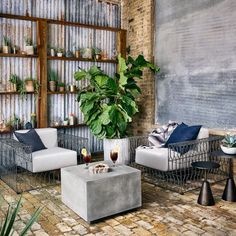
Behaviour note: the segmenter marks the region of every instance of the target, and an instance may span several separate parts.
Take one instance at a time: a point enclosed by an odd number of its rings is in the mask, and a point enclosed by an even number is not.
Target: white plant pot
[[[50,49],[50,55],[53,57],[55,57],[55,50],[54,49]]]
[[[114,149],[117,145],[119,148],[118,159],[116,163],[121,164],[126,164],[126,165],[130,163],[130,142],[128,138],[125,138],[121,139],[105,139],[103,140],[104,150],[104,160],[108,160],[111,161],[110,156],[110,151]]]
[[[3,46],[2,50],[4,54],[5,53],[8,54],[12,51],[9,49],[12,49],[8,46]]]
[[[58,51],[57,56],[58,57],[63,57],[63,53],[59,53]]]
[[[236,154],[236,147],[231,147],[233,148],[222,146],[224,145],[219,146],[221,147],[221,149],[225,154],[234,155]]]
[[[27,55],[34,55],[34,47],[32,46],[25,46],[25,51]]]

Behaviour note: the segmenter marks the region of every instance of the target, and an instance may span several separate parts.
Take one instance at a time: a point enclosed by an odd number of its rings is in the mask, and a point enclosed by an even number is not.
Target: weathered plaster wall
[[[195,124],[202,124],[208,127],[215,128],[236,128],[236,48],[235,44],[236,32],[236,1],[228,0],[156,0],[156,43],[155,58],[162,70],[161,75],[157,76],[156,97],[156,122],[164,123],[170,119]]]

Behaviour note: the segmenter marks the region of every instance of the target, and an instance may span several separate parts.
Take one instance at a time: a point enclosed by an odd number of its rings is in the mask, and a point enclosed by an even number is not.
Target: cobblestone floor
[[[231,203],[221,200],[221,194],[223,190],[223,185],[214,185],[212,189],[216,200],[216,205],[212,207],[204,207],[196,204],[198,191],[181,195],[161,189],[143,181],[143,207],[134,211],[114,216],[94,224],[89,225],[61,202],[60,186],[55,186],[29,192],[23,194],[23,206],[17,219],[16,224],[16,231],[19,232],[25,224],[27,220],[37,207],[44,205],[43,211],[37,223],[34,224],[28,235],[43,236],[58,236],[83,235],[90,236],[95,235],[99,236],[106,235],[138,235],[142,236],[155,235],[163,236],[166,235],[202,235],[206,236],[211,235],[215,236],[232,235],[236,235],[236,203]],[[7,185],[0,181],[0,198],[1,209],[0,218],[5,211],[9,203],[14,203],[19,197]],[[17,232],[14,236],[18,236]]]

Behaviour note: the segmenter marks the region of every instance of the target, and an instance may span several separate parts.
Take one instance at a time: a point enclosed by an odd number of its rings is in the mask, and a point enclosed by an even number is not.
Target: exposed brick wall
[[[127,29],[127,46],[130,46],[131,51],[130,52],[131,56],[136,56],[142,53],[146,59],[152,61],[153,59],[153,26],[154,22],[153,13],[154,6],[153,0],[137,0],[133,1],[125,0],[121,0],[121,6],[122,28]],[[132,125],[132,131],[135,135],[139,134],[143,134],[148,132],[152,129],[154,125],[155,109],[155,86],[154,75],[149,72],[145,72],[142,80],[138,82],[142,90],[142,94],[139,98],[138,101],[140,112],[135,116],[134,121]]]

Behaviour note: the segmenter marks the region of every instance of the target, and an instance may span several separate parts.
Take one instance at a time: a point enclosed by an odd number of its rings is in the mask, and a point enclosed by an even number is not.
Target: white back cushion
[[[45,146],[45,147],[49,148],[56,147],[58,146],[57,137],[57,129],[55,128],[38,128],[40,129],[35,129],[35,130],[40,137],[42,141]],[[18,130],[15,132],[24,133],[28,132],[28,130]],[[13,137],[13,138],[18,141],[14,134]]]

